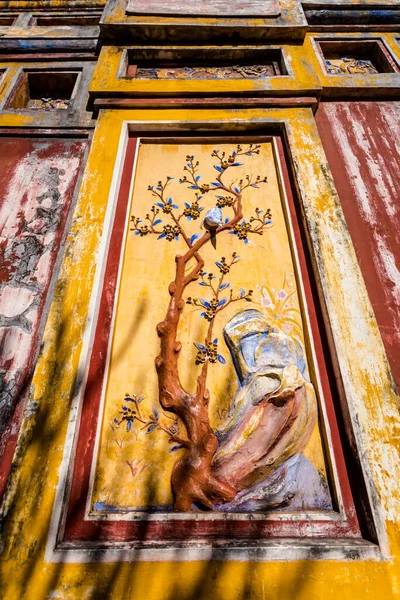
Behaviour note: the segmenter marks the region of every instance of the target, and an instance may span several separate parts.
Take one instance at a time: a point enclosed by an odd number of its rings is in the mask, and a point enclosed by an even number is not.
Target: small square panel
[[[399,72],[394,62],[391,58],[384,45],[380,40],[367,40],[353,41],[341,40],[337,41],[333,40],[319,40],[319,45],[326,71],[331,75],[343,75],[391,73]]]

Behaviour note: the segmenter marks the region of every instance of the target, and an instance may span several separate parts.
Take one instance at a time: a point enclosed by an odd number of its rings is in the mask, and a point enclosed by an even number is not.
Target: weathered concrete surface
[[[320,105],[317,114],[317,122],[339,194],[341,202],[385,346],[396,384],[400,389],[400,209],[399,200],[400,178],[400,149],[398,143],[400,136],[400,105],[395,102],[339,102]]]

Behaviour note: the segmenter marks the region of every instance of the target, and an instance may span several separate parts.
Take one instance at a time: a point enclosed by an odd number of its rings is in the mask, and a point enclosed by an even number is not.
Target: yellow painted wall
[[[44,337],[43,349],[36,369],[31,396],[24,418],[14,469],[3,509],[7,516],[2,542],[1,567],[1,595],[6,600],[46,598],[63,599],[189,599],[310,599],[397,598],[400,594],[400,558],[399,425],[398,398],[394,392],[383,346],[347,230],[343,225],[340,207],[310,109],[249,110],[238,111],[223,110],[118,111],[101,114],[97,125]],[[333,341],[340,350],[339,366],[352,417],[356,414],[360,426],[356,436],[363,454],[363,463],[385,559],[365,561],[353,560],[318,560],[254,562],[117,562],[109,564],[94,562],[75,564],[45,562],[45,550],[65,440],[70,406],[76,381],[83,334],[96,267],[96,260],[121,130],[125,120],[133,120],[132,128],[168,128],[173,121],[193,129],[197,120],[203,123],[233,122],[246,132],[246,123],[265,127],[281,125],[287,138],[310,235],[316,249],[315,259],[320,281],[329,309]]]

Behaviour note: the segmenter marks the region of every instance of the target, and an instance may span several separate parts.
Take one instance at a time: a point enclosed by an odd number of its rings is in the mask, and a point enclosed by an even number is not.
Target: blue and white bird
[[[214,248],[216,247],[216,238],[215,234],[218,227],[220,227],[223,223],[223,217],[222,212],[220,208],[217,207],[212,209],[208,210],[202,223],[200,228],[203,228],[210,232],[211,242]]]
[[[206,230],[211,231],[216,229],[223,224],[223,217],[222,212],[220,208],[217,207],[212,209],[208,210],[202,223],[202,225]]]

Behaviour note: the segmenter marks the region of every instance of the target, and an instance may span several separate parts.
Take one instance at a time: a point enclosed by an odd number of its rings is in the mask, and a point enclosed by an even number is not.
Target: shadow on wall
[[[43,562],[48,533],[54,488],[48,483],[52,457],[55,451],[61,451],[58,445],[60,430],[64,432],[68,419],[71,398],[60,398],[58,394],[61,379],[70,368],[73,353],[68,343],[74,313],[63,306],[63,318],[53,325],[52,341],[55,353],[45,389],[38,403],[29,407],[25,418],[24,439],[17,460],[23,466],[28,450],[30,466],[14,473],[14,479],[8,499],[8,517],[4,519],[2,569],[10,583],[10,588],[19,581],[18,594],[4,595],[5,599],[55,599],[116,600],[154,598],[166,600],[208,600],[212,599],[247,600],[254,598],[294,599],[301,596],[314,568],[313,561],[301,561],[296,564],[296,570],[273,586],[261,578],[256,563],[215,561],[213,551],[209,560],[192,563],[184,562],[127,562],[109,563],[93,562],[78,564],[55,563],[50,565]],[[131,342],[145,306],[138,304],[127,334],[127,345]],[[148,496],[147,504],[151,506],[154,502],[156,481],[146,478],[146,488]],[[143,521],[142,538],[147,536],[147,522]],[[56,293],[62,298],[63,284],[61,280]],[[117,475],[111,485],[122,485]]]

